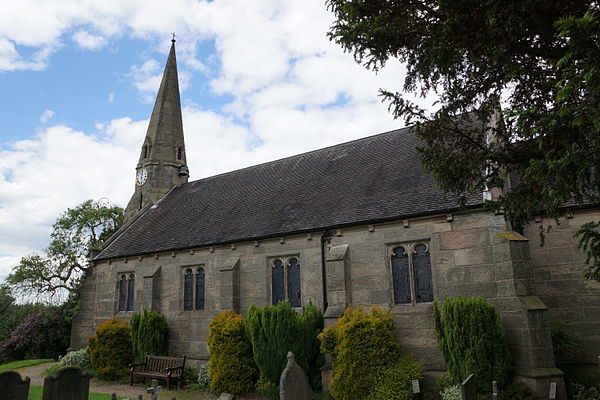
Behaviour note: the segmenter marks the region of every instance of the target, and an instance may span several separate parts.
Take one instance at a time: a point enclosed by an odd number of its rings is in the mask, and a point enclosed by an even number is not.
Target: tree
[[[123,209],[104,200],[98,201],[88,200],[66,211],[54,223],[50,242],[45,255],[35,254],[22,258],[6,279],[6,282],[22,293],[31,295],[67,293],[76,297],[82,282],[90,268],[88,257],[90,250],[97,248],[114,233],[119,229],[123,219]]]
[[[451,0],[327,0],[328,7],[336,16],[328,36],[354,55],[356,61],[376,71],[392,59],[405,63],[407,71],[401,91],[379,90],[393,115],[415,125],[423,144],[418,150],[424,167],[432,173],[443,190],[460,194],[465,202],[470,193],[479,193],[485,188],[503,188],[503,194],[488,205],[502,210],[517,229],[536,216],[560,222],[566,204],[597,204],[599,199],[600,167],[600,39],[599,6],[598,2],[579,0],[517,0],[495,1]],[[587,276],[600,281],[600,221],[583,226],[579,232],[580,246],[587,254],[591,266]],[[437,110],[429,113],[413,101],[407,99],[406,93],[422,96],[437,95]],[[492,126],[476,121],[491,121],[501,103],[503,123]],[[508,175],[513,186],[508,188]]]

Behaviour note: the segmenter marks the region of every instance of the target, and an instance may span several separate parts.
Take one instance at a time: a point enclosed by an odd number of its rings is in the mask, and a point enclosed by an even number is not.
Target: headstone
[[[550,384],[549,395],[549,399],[551,400],[555,400],[556,398],[557,387],[557,383],[555,382],[551,382]]]
[[[415,380],[411,380],[412,389],[412,393],[415,394],[420,394],[421,392],[419,379],[413,379]]]
[[[30,382],[30,378],[28,377],[22,379],[20,374],[15,371],[5,371],[0,373],[0,394],[2,394],[2,399],[9,400],[27,400]]]
[[[151,399],[154,400],[158,400],[158,392],[163,389],[162,388],[161,386],[158,386],[158,382],[155,378],[151,381],[151,385],[152,384],[150,388],[147,388],[147,391],[150,395],[151,393]]]
[[[476,398],[475,381],[474,374],[470,374],[461,384],[461,390],[462,400],[476,400]]]
[[[295,363],[295,357],[292,352],[288,352],[287,357],[287,364],[281,375],[279,387],[280,393],[280,400],[310,400],[311,398],[312,392],[308,378],[304,370]]]
[[[90,378],[88,374],[84,372],[78,367],[65,367],[48,376],[44,379],[43,400],[88,400],[89,392],[89,384]]]
[[[223,392],[219,397],[217,400],[234,400],[234,395],[227,393]]]
[[[141,394],[139,394],[137,398],[139,400],[143,400],[143,395]]]

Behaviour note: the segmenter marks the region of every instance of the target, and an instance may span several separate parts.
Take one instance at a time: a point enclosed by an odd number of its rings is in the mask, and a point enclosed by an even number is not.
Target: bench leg
[[[129,379],[130,386],[133,386],[133,376],[130,372],[130,381]]]

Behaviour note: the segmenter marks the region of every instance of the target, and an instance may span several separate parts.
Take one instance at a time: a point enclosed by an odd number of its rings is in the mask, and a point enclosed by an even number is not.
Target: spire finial
[[[173,32],[171,33],[172,37],[172,43],[175,43],[176,41],[176,36],[175,32]]]

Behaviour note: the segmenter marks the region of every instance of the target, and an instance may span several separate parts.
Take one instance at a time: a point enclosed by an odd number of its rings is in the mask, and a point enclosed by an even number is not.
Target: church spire
[[[136,167],[136,182],[135,191],[125,211],[125,217],[127,221],[135,216],[147,206],[155,203],[167,193],[173,186],[187,182],[189,174],[186,159],[177,68],[175,49],[175,37],[173,37],[169,54],[155,102],[144,142],[142,146],[138,163]]]

